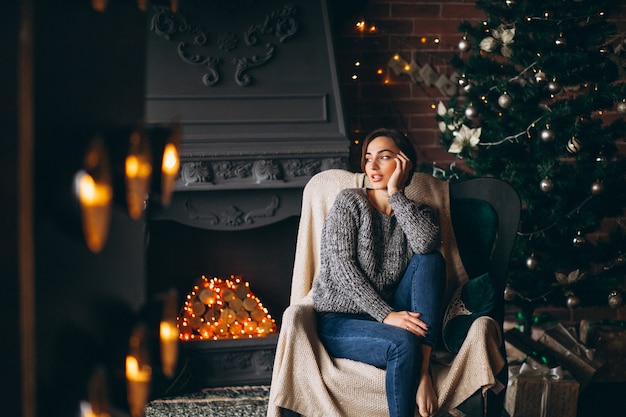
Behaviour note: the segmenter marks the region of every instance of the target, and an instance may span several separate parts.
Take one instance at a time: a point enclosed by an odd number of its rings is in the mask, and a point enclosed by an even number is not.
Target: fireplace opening
[[[183,298],[202,276],[228,278],[232,275],[239,276],[250,284],[250,288],[272,315],[279,327],[282,315],[289,302],[297,232],[299,218],[294,215],[281,221],[253,229],[231,231],[202,229],[185,225],[169,220],[154,220],[148,222],[147,253],[148,294],[154,295],[163,293],[173,288],[178,292],[182,307]]]
[[[240,230],[214,230],[186,225],[172,220],[148,219],[146,241],[147,280],[148,294],[155,299],[173,289],[178,293],[178,305],[182,308],[190,291],[204,276],[208,280],[215,278],[230,279],[234,276],[246,283],[274,320],[277,328],[266,336],[250,338],[245,337],[214,340],[196,340],[182,341],[176,378],[160,381],[154,392],[155,398],[213,387],[248,385],[265,385],[270,383],[276,344],[282,315],[289,302],[299,216],[290,216],[282,220],[255,228]]]

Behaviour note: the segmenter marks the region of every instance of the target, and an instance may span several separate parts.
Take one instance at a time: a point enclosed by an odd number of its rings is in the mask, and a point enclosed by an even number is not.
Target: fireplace
[[[182,128],[181,167],[171,204],[162,207],[157,196],[148,201],[146,239],[147,247],[148,295],[157,295],[175,287],[182,300],[201,276],[227,278],[235,274],[250,283],[250,288],[274,317],[279,329],[282,314],[289,302],[291,278],[303,186],[315,173],[332,168],[347,168],[349,143],[345,129],[332,41],[331,20],[326,0],[265,1],[231,0],[214,2],[190,1],[181,3],[177,13],[156,4],[150,11],[148,34],[146,120],[149,128],[168,124],[175,118]],[[215,386],[269,383],[276,339],[274,334],[267,338],[205,341],[182,348],[194,361],[201,386]]]

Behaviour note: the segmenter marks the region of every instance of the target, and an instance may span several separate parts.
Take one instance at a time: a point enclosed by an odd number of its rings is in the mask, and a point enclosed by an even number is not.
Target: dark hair
[[[410,182],[417,165],[417,155],[412,142],[406,135],[395,129],[380,128],[371,132],[363,141],[361,156],[361,170],[365,173],[366,154],[368,145],[375,139],[379,137],[389,137],[396,145],[409,159],[412,163],[412,167],[409,175],[408,182]]]

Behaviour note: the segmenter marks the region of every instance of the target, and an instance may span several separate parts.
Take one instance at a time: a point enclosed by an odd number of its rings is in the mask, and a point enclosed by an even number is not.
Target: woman
[[[431,416],[437,410],[437,401],[429,369],[431,351],[436,342],[441,320],[441,300],[445,283],[445,263],[437,249],[440,243],[438,215],[433,209],[410,200],[402,192],[410,181],[416,165],[416,153],[408,138],[396,130],[380,129],[369,134],[363,144],[361,166],[371,182],[371,189],[344,189],[338,196],[326,219],[322,233],[320,273],[313,286],[313,301],[318,319],[318,335],[331,357],[360,361],[386,370],[386,391],[390,417],[414,417],[416,403],[421,416]]]

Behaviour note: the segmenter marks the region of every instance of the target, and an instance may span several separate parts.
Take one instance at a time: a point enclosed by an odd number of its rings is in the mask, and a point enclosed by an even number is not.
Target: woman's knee
[[[403,361],[407,360],[412,361],[417,357],[419,359],[421,348],[421,343],[415,335],[408,331],[403,331],[398,335],[396,336],[391,344],[390,343],[391,350],[389,354],[398,358],[402,358]]]

